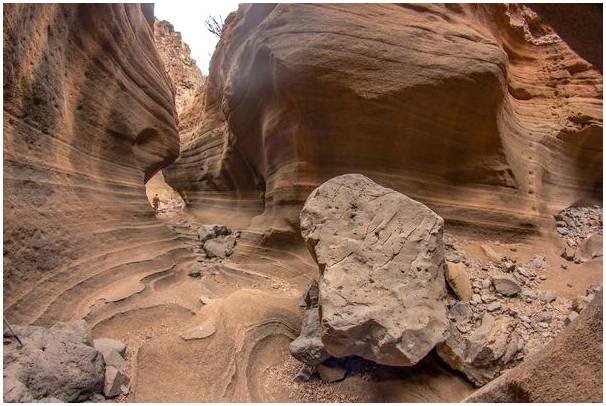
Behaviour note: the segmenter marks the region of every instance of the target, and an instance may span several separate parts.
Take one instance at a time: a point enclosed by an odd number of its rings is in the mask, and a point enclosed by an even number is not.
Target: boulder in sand
[[[444,270],[443,219],[424,205],[398,192],[381,186],[364,176],[357,174],[349,174],[333,178],[315,189],[307,199],[300,215],[301,231],[307,246],[319,267],[319,303],[321,311],[321,338],[329,354],[336,357],[355,355],[382,364],[396,366],[416,365],[437,343],[443,341],[448,323],[445,306],[442,300],[445,293]]]
[[[202,225],[198,230],[198,237],[202,245],[207,241],[221,236],[225,236],[231,234],[231,230],[227,226],[214,224],[215,225]]]
[[[236,244],[236,237],[230,234],[226,236],[214,238],[209,240],[204,243],[203,248],[208,258],[225,258],[233,254],[233,250]]]
[[[4,402],[29,402],[42,399],[55,398],[63,402],[72,402],[88,400],[94,393],[101,393],[103,389],[105,364],[101,353],[90,345],[90,333],[84,320],[65,323],[57,323],[49,329],[37,326],[12,326],[23,344],[21,348],[15,340],[4,341]]]

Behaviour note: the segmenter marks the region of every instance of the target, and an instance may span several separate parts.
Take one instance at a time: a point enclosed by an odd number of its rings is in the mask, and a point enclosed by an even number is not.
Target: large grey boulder
[[[355,355],[385,365],[402,366],[415,365],[438,343],[444,340],[448,323],[445,306],[442,300],[445,293],[444,270],[443,219],[424,205],[398,192],[381,186],[364,176],[357,174],[348,174],[331,179],[314,190],[307,199],[300,215],[301,231],[307,246],[320,269],[319,289],[321,322],[321,338],[329,354],[336,357]]]
[[[90,345],[90,333],[84,320],[65,323],[58,323],[49,329],[37,326],[12,326],[23,344],[20,348],[16,340],[7,339],[11,342],[4,345],[4,389],[3,393],[5,402],[28,402],[44,399],[55,398],[64,402],[84,401],[96,393],[103,392],[105,363],[101,354]]]

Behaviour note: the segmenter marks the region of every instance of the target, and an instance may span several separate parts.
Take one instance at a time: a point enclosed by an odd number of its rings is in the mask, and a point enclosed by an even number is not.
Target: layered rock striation
[[[56,321],[80,318],[87,313],[96,292],[124,277],[170,268],[179,249],[172,232],[156,220],[145,196],[144,182],[178,156],[179,145],[172,87],[153,42],[153,8],[148,5],[99,4],[77,5],[64,4],[44,5],[12,4],[4,6],[4,107],[4,314],[14,323],[51,325]]]
[[[579,199],[600,199],[602,176],[602,78],[600,71],[576,53],[563,39],[529,7],[518,5],[350,5],[255,4],[242,6],[227,18],[225,30],[213,56],[205,92],[197,97],[181,123],[182,151],[180,158],[164,172],[168,182],[177,189],[191,208],[236,207],[261,215],[252,224],[280,231],[296,231],[298,211],[308,194],[325,180],[344,173],[359,172],[430,206],[448,222],[526,233],[540,231],[551,214]]]
[[[191,58],[190,48],[182,39],[181,34],[175,30],[172,24],[167,21],[156,19],[154,23],[154,41],[167,73],[173,82],[175,90],[175,104],[178,115],[183,113],[192,103],[195,96],[202,91],[205,79],[197,65],[195,60]]]

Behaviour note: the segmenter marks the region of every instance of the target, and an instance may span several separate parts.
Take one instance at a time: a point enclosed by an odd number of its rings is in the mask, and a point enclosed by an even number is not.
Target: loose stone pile
[[[203,249],[205,251],[207,258],[225,258],[232,255],[238,235],[237,233],[233,233],[229,228],[223,225],[202,225],[198,230],[198,236]]]
[[[463,371],[473,383],[480,386],[497,377],[503,370],[511,368],[542,348],[558,334],[564,327],[578,316],[578,312],[591,298],[589,291],[587,297],[581,297],[573,301],[558,296],[552,291],[542,291],[538,289],[539,282],[545,278],[544,271],[548,264],[543,256],[537,255],[526,264],[517,264],[515,260],[504,255],[500,255],[493,250],[488,263],[466,259],[464,251],[457,248],[456,242],[449,237],[446,241],[446,257],[458,261],[457,265],[463,264],[473,290],[471,298],[468,303],[459,300],[454,293],[448,295],[445,299],[449,309],[449,317],[452,323],[449,338],[437,347],[439,355],[454,368]]]
[[[603,235],[602,213],[602,207],[596,205],[584,207],[576,206],[566,208],[555,216],[556,224],[555,222],[556,229],[560,236],[565,239],[566,245],[562,253],[562,257],[568,260],[578,263],[585,262],[602,256],[603,252],[602,233]]]

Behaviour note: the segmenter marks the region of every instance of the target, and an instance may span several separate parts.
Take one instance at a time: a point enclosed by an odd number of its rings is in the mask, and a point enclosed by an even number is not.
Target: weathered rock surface
[[[425,206],[399,193],[381,186],[361,175],[351,174],[337,177],[327,181],[310,194],[301,213],[301,232],[312,255],[319,267],[319,303],[321,310],[322,341],[330,354],[336,357],[355,355],[386,365],[402,366],[415,364],[443,339],[447,324],[446,310],[442,300],[445,292],[444,273],[444,249],[442,241],[443,219]]]
[[[125,354],[126,348],[125,344],[119,340],[108,338],[100,338],[94,340],[93,343],[94,347],[100,352],[103,353],[111,350],[115,351],[122,356]]]
[[[216,331],[216,326],[213,320],[206,320],[200,325],[192,328],[180,334],[181,338],[187,341],[207,338],[213,335]]]
[[[106,398],[112,398],[117,396],[122,393],[122,387],[128,387],[129,380],[125,373],[118,369],[112,366],[108,366],[105,370],[105,376],[103,392]]]
[[[514,278],[499,272],[500,273],[493,273],[491,276],[491,280],[496,292],[506,296],[514,296],[518,294],[522,289]]]
[[[178,115],[180,114],[191,105],[195,96],[203,90],[204,83],[205,79],[195,61],[191,57],[189,46],[182,39],[180,33],[175,31],[173,25],[167,21],[155,19],[154,26],[154,41],[167,73],[172,80],[175,90],[175,104]]]
[[[305,310],[304,316],[302,322],[300,335],[289,344],[289,350],[293,357],[306,364],[311,366],[315,366],[326,360],[330,357],[322,341],[321,336],[320,318],[317,306]]]
[[[467,273],[465,264],[460,263],[456,263],[446,262],[445,274],[446,280],[458,298],[463,301],[470,301],[472,294],[472,289],[468,274]]]
[[[103,390],[105,364],[102,355],[90,345],[90,335],[86,322],[81,320],[76,322],[58,323],[48,329],[36,326],[13,326],[15,332],[23,344],[21,348],[13,338],[8,345],[4,344],[4,384],[3,401],[8,402],[29,402],[42,399],[55,398],[63,402],[82,401]]]
[[[226,236],[219,237],[208,240],[204,243],[203,248],[208,258],[224,258],[228,257],[232,255],[236,244],[236,239],[235,235],[231,234]]]
[[[602,77],[600,71],[576,53],[540,16],[524,5],[368,5],[246,4],[230,15],[211,62],[206,89],[180,121],[180,133],[184,142],[180,158],[164,172],[168,182],[179,191],[192,209],[231,207],[263,214],[254,224],[265,229],[295,233],[299,208],[314,187],[339,174],[357,172],[372,174],[373,179],[430,206],[443,218],[461,223],[528,233],[545,227],[551,214],[581,198],[600,199],[602,178]]]
[[[518,351],[522,350],[524,344],[519,337],[511,334],[511,326],[509,321],[504,318],[495,319],[491,314],[484,313],[480,326],[470,337],[464,337],[456,328],[450,327],[449,336],[445,342],[438,344],[437,349],[438,355],[453,368],[462,371],[474,384],[481,386],[494,379]]]
[[[207,241],[214,238],[231,234],[231,230],[224,225],[203,225],[197,230],[199,240],[203,245]]]
[[[3,7],[4,59],[4,202],[4,311],[10,323],[51,326],[57,321],[83,318],[100,292],[127,275],[133,277],[174,263],[179,246],[174,233],[156,219],[145,195],[144,182],[177,157],[179,145],[172,87],[153,42],[153,6],[133,4],[10,4]]]
[[[516,368],[511,370],[465,399],[469,402],[496,403],[507,402],[522,402],[545,403],[564,402],[579,403],[603,401],[603,351],[602,346],[603,324],[603,295],[600,291],[590,304],[568,328],[542,351],[536,354]]]

